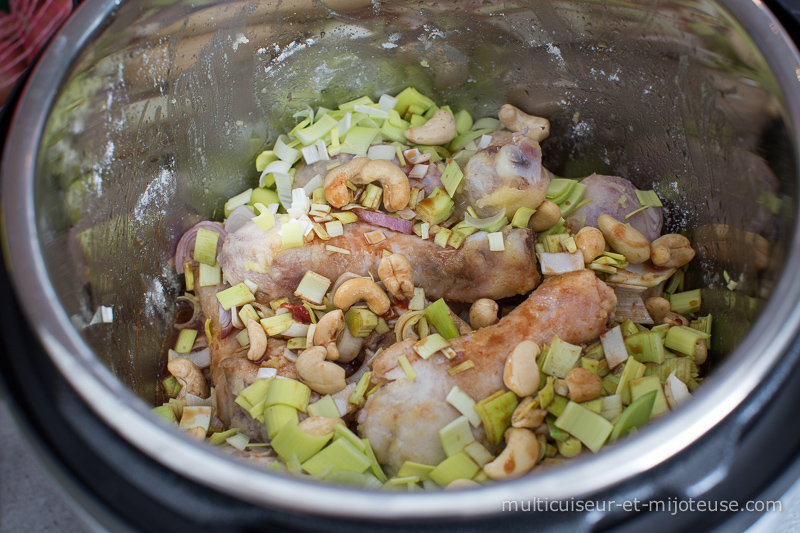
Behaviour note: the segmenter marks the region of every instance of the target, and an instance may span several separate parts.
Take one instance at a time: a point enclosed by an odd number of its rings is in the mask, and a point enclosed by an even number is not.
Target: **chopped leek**
[[[277,315],[263,319],[260,322],[269,336],[279,336],[291,327],[292,324],[296,323],[292,317],[291,313]]]
[[[637,428],[642,426],[649,420],[655,401],[657,394],[655,390],[642,396],[625,408],[617,421],[614,425],[613,430],[609,438],[609,442],[613,442]]]
[[[457,386],[454,385],[446,397],[446,401],[467,418],[473,427],[478,427],[481,423],[481,418],[475,410],[475,406],[476,402],[465,392]]]
[[[162,405],[151,409],[152,412],[160,416],[166,420],[171,423],[178,423],[178,420],[174,411],[167,403]]]
[[[343,424],[336,424],[334,432],[334,440],[343,439],[349,441],[359,452],[366,452],[366,444]]]
[[[645,331],[637,333],[626,338],[624,342],[631,356],[641,363],[663,363],[664,359],[664,347],[662,337],[656,332]]]
[[[354,337],[362,338],[367,336],[376,328],[378,321],[378,317],[373,312],[365,309],[352,308],[345,313],[345,321],[351,333]]]
[[[279,159],[272,150],[267,150],[262,152],[259,155],[256,160],[256,170],[261,173],[266,167],[270,163]]]
[[[297,409],[288,405],[280,404],[275,404],[265,409],[263,413],[263,421],[267,429],[268,437],[272,440],[282,428],[289,422],[299,423],[299,418]]]
[[[288,339],[286,347],[291,350],[303,350],[307,348],[307,339],[304,337],[296,337]]]
[[[215,294],[220,304],[225,310],[229,310],[233,307],[239,307],[255,300],[254,296],[247,285],[243,282]]]
[[[670,310],[676,313],[684,315],[699,312],[702,304],[701,289],[696,289],[694,290],[672,294],[670,297]]]
[[[415,287],[414,290],[414,294],[413,298],[409,301],[408,308],[410,311],[423,310],[425,307],[425,294],[423,288]],[[431,321],[428,319],[429,323]]]
[[[554,381],[551,376],[547,376],[546,380],[541,380],[544,385],[538,392],[537,397],[538,401],[540,409],[547,409],[553,401],[555,397],[554,386]]]
[[[463,134],[471,130],[474,122],[472,117],[469,112],[465,110],[461,110],[454,115],[454,120],[456,125],[456,129],[458,134]]]
[[[273,227],[274,227],[275,219],[274,215],[264,204],[260,203],[256,203],[255,208],[259,210],[259,215],[251,220],[257,225],[264,231],[267,231]]]
[[[446,191],[451,198],[453,197],[464,176],[464,175],[458,164],[452,159],[450,159],[441,178],[441,182],[445,188]]]
[[[237,428],[232,428],[222,432],[217,432],[210,436],[209,441],[210,444],[219,446],[226,442],[227,439],[235,435],[239,432]]]
[[[559,205],[562,217],[566,218],[581,205],[585,205],[586,202],[581,202],[588,186],[581,183],[575,183],[567,197],[563,200],[559,202],[554,202]]]
[[[562,413],[555,422],[555,426],[567,432],[578,439],[588,448],[595,453],[599,450],[609,437],[615,427],[601,416],[585,408],[574,402],[570,401]]]
[[[571,458],[576,456],[580,454],[582,448],[581,441],[574,437],[571,436],[564,440],[556,440],[558,450],[561,455],[567,458]]]
[[[372,447],[368,439],[364,438],[365,439],[361,439],[365,447],[365,456],[369,459],[370,465],[369,469],[370,471],[380,483],[385,483],[387,480],[386,476],[379,464]]]
[[[294,132],[294,136],[301,141],[303,145],[310,145],[323,137],[338,125],[338,121],[326,113],[317,122],[312,125],[296,131]]]
[[[317,305],[321,305],[326,294],[331,284],[331,280],[310,270],[306,272],[294,293],[294,295]]]
[[[216,258],[217,254],[217,246],[219,238],[219,233],[200,227],[197,231],[193,257],[195,261],[209,266],[213,266],[217,264]]]
[[[442,248],[446,248],[448,244],[449,240],[452,235],[452,231],[446,228],[442,227],[436,234],[434,238],[434,243]]]
[[[645,370],[645,365],[630,357],[625,364],[625,366],[620,376],[619,382],[615,393],[621,396],[623,404],[627,404],[631,403],[631,396],[629,384],[630,381],[643,377]]]
[[[363,374],[358,383],[355,390],[351,395],[349,399],[349,403],[358,405],[362,402],[370,383],[370,379],[372,375],[372,371],[368,371]]]
[[[161,383],[164,391],[170,398],[175,398],[179,393],[182,387],[179,381],[173,376],[168,376],[167,378],[163,379]]]
[[[431,225],[440,223],[448,219],[452,214],[454,210],[454,203],[447,192],[437,186],[431,195],[418,202],[416,212],[418,216]]]
[[[265,406],[270,407],[277,404],[287,405],[291,406],[305,414],[310,396],[310,388],[306,385],[298,381],[291,379],[278,379],[272,381],[268,389],[265,399]]]
[[[416,374],[406,355],[402,354],[398,356],[398,362],[403,369],[406,375],[410,380],[414,380],[416,378]]]
[[[490,462],[494,459],[493,455],[479,442],[474,440],[466,445],[463,451],[468,455],[481,467]]]
[[[470,479],[478,473],[479,467],[465,452],[461,451],[449,457],[437,465],[429,474],[430,479],[443,487],[458,479]]]
[[[535,212],[535,210],[527,207],[520,207],[514,214],[511,223],[512,226],[520,228],[527,228],[529,223],[530,219]]]
[[[462,451],[466,446],[475,440],[470,427],[470,423],[466,416],[462,416],[457,418],[448,424],[439,431],[440,441],[447,457],[451,456]]]
[[[425,308],[425,317],[429,324],[434,326],[441,337],[448,340],[459,336],[458,330],[450,314],[450,311],[443,298],[432,303]]]
[[[226,438],[226,442],[231,446],[240,450],[240,451],[244,451],[248,445],[250,441],[250,437],[247,435],[242,433],[238,433],[234,435]]]
[[[470,369],[476,366],[472,360],[467,360],[455,366],[448,369],[448,375],[454,376],[460,373]]]
[[[654,391],[656,392],[656,398],[651,413],[651,418],[661,415],[669,410],[665,395],[664,394],[659,376],[653,375],[630,381],[631,398],[633,402],[644,395]]]
[[[439,334],[431,334],[416,343],[413,348],[418,355],[424,359],[428,359],[432,355],[438,351],[451,345],[450,343]]]
[[[325,395],[319,400],[308,405],[307,409],[309,416],[318,416],[326,418],[338,418],[342,416],[332,397],[329,395]]]
[[[571,370],[577,366],[580,359],[581,347],[566,342],[555,336],[549,348],[547,358],[542,369],[545,374],[558,377],[564,379],[569,372]]]
[[[379,334],[383,334],[387,333],[391,330],[390,329],[386,322],[383,318],[378,318],[378,322],[375,328],[375,331]]]
[[[326,444],[332,439],[333,432],[321,436],[313,435],[307,433],[301,429],[292,420],[280,430],[270,444],[281,459],[288,460],[292,453],[296,454],[298,459],[301,463],[306,461],[323,449]]]
[[[651,190],[645,190],[645,191],[636,189],[635,193],[640,204],[645,207],[662,207],[663,205],[657,195],[655,191]]]
[[[488,129],[480,129],[476,130],[472,130],[458,135],[453,139],[448,147],[450,151],[454,153],[465,148],[468,144],[483,135],[492,133],[492,130]]]
[[[430,479],[429,474],[436,468],[433,466],[409,461],[405,461],[401,466],[398,472],[398,477],[403,477],[414,476],[418,477],[420,481],[424,481]]]
[[[368,150],[373,140],[380,130],[376,128],[358,126],[354,126],[349,129],[340,148],[342,153],[351,154],[358,156],[366,156]]]
[[[666,334],[664,342],[666,348],[677,351],[685,355],[694,356],[696,343],[701,339],[706,339],[710,337],[710,334],[685,326],[676,326],[669,329]]]
[[[621,396],[615,394],[613,395],[609,395],[602,398],[602,408],[600,414],[607,420],[613,423],[621,413],[623,407],[621,399]]]
[[[239,398],[243,398],[247,400],[251,406],[259,403],[266,399],[267,393],[273,379],[268,379],[266,380],[256,380],[253,384],[242,390],[236,400],[239,404]]]
[[[493,229],[501,222],[505,219],[506,210],[503,208],[495,214],[486,218],[478,218],[467,212],[464,216],[464,223],[469,227],[482,230],[488,230]]]
[[[191,329],[184,329],[180,331],[174,350],[179,353],[186,354],[191,353],[198,331]]]
[[[504,392],[500,390],[477,403],[474,408],[482,420],[485,431],[489,442],[492,446],[498,445],[502,440],[503,435],[505,431],[511,424],[511,417],[518,404],[517,396],[511,391]]]
[[[349,471],[361,473],[370,467],[370,460],[347,439],[339,438],[302,464],[302,469],[312,475],[317,475],[324,472],[331,473],[341,471]]]
[[[495,232],[493,233],[488,233],[487,235],[489,243],[489,250],[497,252],[500,251],[504,251],[505,249],[503,237],[503,232]]]
[[[281,229],[281,237],[283,250],[303,246],[304,242],[303,230],[299,220],[291,220],[284,224]]]
[[[551,403],[547,406],[547,411],[555,416],[559,416],[562,414],[568,403],[568,399],[562,396],[555,395]]]
[[[409,107],[415,105],[422,108],[423,112],[434,105],[434,101],[422,94],[413,87],[408,87],[394,97],[396,101],[394,109],[401,115],[405,115],[409,111]]]

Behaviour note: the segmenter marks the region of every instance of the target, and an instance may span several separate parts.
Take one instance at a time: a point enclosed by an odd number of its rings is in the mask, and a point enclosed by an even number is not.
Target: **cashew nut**
[[[297,373],[300,380],[316,392],[320,394],[334,394],[346,388],[345,370],[334,362],[326,361],[327,353],[326,347],[320,346],[315,346],[305,350],[299,355],[295,364]]]
[[[457,133],[455,122],[452,116],[448,111],[440,109],[436,111],[432,117],[422,125],[410,128],[404,132],[406,139],[412,143],[425,145],[440,146],[448,143],[456,137]]]
[[[695,363],[699,365],[704,363],[707,359],[707,351],[708,351],[706,339],[698,339],[695,344],[694,359]]]
[[[679,268],[690,262],[695,257],[695,252],[692,248],[689,239],[684,236],[677,234],[667,234],[656,239],[651,246],[651,259],[654,264],[661,267],[670,268]]]
[[[250,361],[258,361],[265,355],[267,348],[267,337],[263,326],[257,321],[252,318],[248,318],[247,327],[248,336],[250,341],[250,347],[247,356]]]
[[[334,361],[338,360],[340,355],[337,346],[337,341],[345,326],[344,314],[341,310],[337,309],[336,310],[326,313],[318,322],[314,331],[313,340],[314,345],[326,347],[327,353],[327,358]]]
[[[344,425],[344,421],[340,418],[328,418],[317,416],[312,416],[299,423],[298,427],[306,433],[315,436],[323,436],[329,434],[335,430],[335,426],[339,424]]]
[[[349,309],[354,303],[361,300],[365,301],[371,310],[378,315],[384,315],[390,308],[390,302],[388,297],[384,291],[372,280],[364,278],[359,278],[346,281],[339,287],[334,295],[333,302],[336,307],[345,311]]]
[[[414,296],[414,289],[412,268],[410,262],[404,255],[398,253],[394,253],[381,259],[378,269],[378,275],[380,279],[389,292],[398,300],[411,300]]]
[[[204,398],[208,398],[210,394],[209,388],[201,369],[196,364],[185,358],[176,358],[169,362],[167,366],[169,372],[181,383],[182,388],[177,398],[181,399],[189,394]]]
[[[650,297],[645,302],[645,307],[652,318],[655,324],[663,324],[666,316],[670,311],[671,306],[669,300],[661,297]]]
[[[356,157],[348,162],[332,169],[326,174],[323,186],[325,197],[329,204],[335,207],[342,207],[348,204],[351,198],[350,192],[347,186],[347,182],[352,180],[371,159],[364,157]]]
[[[642,263],[649,259],[651,251],[649,241],[638,230],[615,219],[609,215],[603,214],[598,217],[597,222],[597,226],[603,234],[609,245],[618,253],[624,255],[629,262],[635,264]]]
[[[540,142],[548,137],[550,132],[550,125],[549,120],[540,117],[529,115],[518,108],[510,104],[505,104],[501,108],[498,114],[498,118],[505,127],[513,132],[521,131],[528,127],[526,137],[536,142]]]
[[[669,311],[664,318],[663,323],[668,324],[671,326],[689,326],[690,324],[689,320],[685,317],[679,314],[672,311]]]
[[[603,253],[606,244],[602,233],[599,229],[589,226],[581,228],[574,238],[575,244],[582,253],[585,264],[589,264]]]
[[[538,390],[540,378],[539,370],[536,359],[540,352],[540,347],[534,342],[529,340],[525,340],[516,345],[508,357],[505,363],[503,377],[504,383],[508,389],[512,391],[520,397],[530,396]]]
[[[505,433],[506,447],[496,459],[482,468],[488,477],[496,480],[511,479],[521,476],[531,470],[538,461],[540,445],[534,433],[527,429],[511,427]]]
[[[603,386],[602,379],[596,374],[584,368],[578,367],[570,371],[567,375],[564,381],[567,385],[569,389],[569,398],[574,402],[579,403],[593,400],[599,397],[603,390]]]
[[[387,211],[395,212],[406,208],[410,199],[410,185],[407,175],[395,164],[386,160],[371,160],[360,169],[362,170],[349,181],[356,185],[364,185],[377,181],[381,183],[383,190],[383,203]]]
[[[489,326],[497,322],[498,320],[499,305],[493,300],[486,298],[481,298],[473,303],[469,312],[469,321],[473,329],[478,329]]]
[[[530,396],[523,399],[517,407],[512,415],[512,426],[518,428],[537,428],[543,423],[548,413],[546,410],[537,408],[529,407],[535,400]]]
[[[530,222],[531,227],[534,231],[539,232],[544,231],[556,225],[561,218],[561,212],[559,206],[550,200],[545,200],[536,208],[536,212],[532,216]]]

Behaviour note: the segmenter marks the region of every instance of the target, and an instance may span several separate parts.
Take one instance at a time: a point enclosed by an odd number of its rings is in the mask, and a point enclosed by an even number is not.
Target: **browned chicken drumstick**
[[[531,340],[542,346],[557,336],[570,343],[581,344],[596,340],[605,328],[616,307],[615,293],[589,269],[547,279],[525,302],[495,325],[486,327],[452,340],[450,345],[460,355],[449,361],[443,358],[423,360],[413,350],[414,341],[405,341],[394,345],[376,359],[373,366],[373,382],[388,382],[371,396],[359,414],[359,432],[370,440],[379,461],[392,473],[396,473],[405,460],[436,465],[445,458],[438,432],[447,424],[459,416],[458,412],[446,403],[445,397],[455,384],[475,399],[480,400],[503,388],[503,368],[508,355],[522,340]],[[417,377],[411,381],[397,362],[402,353],[412,364]],[[468,371],[451,376],[447,370],[467,359],[476,365]]]

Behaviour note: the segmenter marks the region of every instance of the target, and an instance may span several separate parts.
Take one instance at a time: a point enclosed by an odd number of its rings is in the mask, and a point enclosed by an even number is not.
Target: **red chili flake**
[[[292,306],[292,311],[293,319],[299,322],[303,323],[307,323],[311,322],[310,314],[307,308],[301,305]]]

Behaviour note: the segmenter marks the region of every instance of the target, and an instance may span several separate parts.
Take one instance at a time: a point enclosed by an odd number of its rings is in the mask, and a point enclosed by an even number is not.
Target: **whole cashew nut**
[[[537,232],[544,231],[556,225],[561,218],[561,212],[559,206],[550,200],[545,200],[540,204],[531,218],[530,223],[532,229]]]
[[[326,347],[327,352],[327,356],[329,360],[335,361],[339,359],[339,352],[336,343],[345,326],[344,314],[341,310],[337,309],[327,313],[319,320],[315,329],[313,339],[314,345]]]
[[[358,278],[346,281],[341,284],[334,295],[333,302],[336,307],[345,311],[349,309],[353,304],[361,300],[365,301],[371,310],[378,315],[384,315],[390,308],[390,302],[388,297],[384,291],[372,280],[364,278]]]
[[[448,143],[456,137],[457,133],[455,122],[452,116],[448,111],[439,109],[432,117],[422,125],[410,128],[404,132],[406,139],[412,143],[425,145],[440,146]]]
[[[651,249],[649,241],[638,230],[615,219],[609,215],[604,214],[597,217],[597,226],[603,234],[607,242],[613,250],[625,256],[628,261],[635,264],[642,263],[650,258]]]
[[[584,368],[578,367],[570,371],[567,375],[564,381],[569,389],[569,398],[574,402],[579,403],[593,400],[599,397],[603,389],[602,379],[596,374]]]
[[[516,345],[516,346],[509,355],[504,366],[503,380],[506,387],[520,397],[524,397],[534,394],[538,389],[540,378],[539,369],[536,360],[540,352],[540,347],[534,342],[529,340],[525,340]]]
[[[510,104],[505,104],[501,108],[498,114],[498,118],[505,127],[513,132],[521,131],[528,127],[526,137],[536,142],[540,142],[548,137],[550,132],[550,124],[548,120],[540,117],[529,115],[518,108]]]
[[[395,212],[406,208],[410,199],[410,185],[407,175],[395,164],[386,160],[371,160],[363,166],[359,172],[351,178],[350,182],[356,185],[364,185],[376,181],[380,182],[383,188],[383,203],[387,211]]]
[[[378,275],[380,279],[389,292],[398,300],[411,300],[414,296],[414,289],[412,267],[409,261],[404,255],[398,253],[394,253],[390,255],[382,258],[378,267]]]
[[[663,324],[666,316],[670,311],[671,306],[669,300],[661,297],[650,297],[645,302],[645,307],[656,325]]]
[[[177,398],[181,399],[189,394],[204,398],[208,398],[210,394],[209,388],[201,369],[196,364],[185,358],[176,358],[169,362],[167,366],[169,372],[181,383],[182,388]]]
[[[589,264],[603,253],[606,244],[602,233],[599,229],[589,226],[585,226],[574,237],[575,244],[581,252],[583,256],[585,264]]]
[[[663,323],[668,324],[672,326],[689,326],[690,324],[689,320],[685,317],[679,314],[672,311],[669,311],[664,318]]]
[[[334,394],[344,389],[346,385],[344,368],[330,361],[326,361],[327,351],[324,346],[314,346],[302,352],[295,363],[297,372],[300,381],[319,394]]]
[[[538,461],[540,445],[534,433],[527,429],[511,427],[505,432],[506,448],[494,461],[485,465],[483,469],[487,476],[495,480],[512,479],[520,476],[531,470]]]
[[[265,355],[267,348],[267,337],[263,326],[257,321],[252,318],[248,318],[247,327],[248,336],[250,341],[250,347],[247,354],[248,359],[252,361],[258,361]]]
[[[489,326],[497,322],[498,320],[499,305],[493,300],[486,298],[481,298],[473,303],[469,312],[469,321],[473,329],[477,329]]]
[[[351,198],[349,190],[347,186],[347,182],[352,180],[371,159],[364,157],[356,157],[348,162],[332,169],[326,174],[323,185],[325,197],[329,204],[335,207],[342,207],[348,204]]]
[[[689,239],[682,235],[676,234],[667,234],[656,239],[651,246],[651,260],[655,265],[668,268],[679,268],[690,262],[695,257],[695,252],[692,248]]]
[[[327,435],[335,430],[335,426],[340,424],[344,426],[344,421],[340,418],[328,418],[317,416],[312,416],[299,423],[298,428],[310,435],[317,436],[322,436]]]

